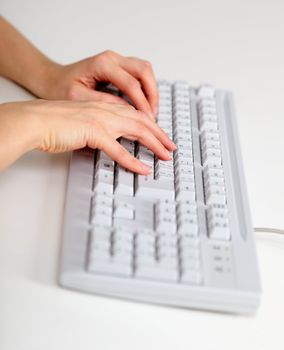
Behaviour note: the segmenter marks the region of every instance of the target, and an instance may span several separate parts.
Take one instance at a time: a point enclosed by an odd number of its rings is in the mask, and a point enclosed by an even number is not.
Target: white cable
[[[261,227],[255,227],[254,230],[254,232],[261,232],[268,233],[279,234],[283,234],[284,236],[284,229],[273,228]]]

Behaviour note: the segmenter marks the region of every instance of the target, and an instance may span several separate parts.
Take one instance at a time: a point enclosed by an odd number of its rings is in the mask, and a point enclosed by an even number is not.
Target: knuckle
[[[154,123],[152,119],[150,119],[148,115],[144,112],[140,110],[136,110],[135,113],[135,115],[136,119],[142,121],[145,126],[148,127],[154,126],[157,124],[155,123]]]
[[[145,113],[139,110],[136,110],[134,107],[134,116],[135,120],[143,122],[141,121],[143,121],[145,117]]]
[[[152,63],[150,61],[146,60],[143,61],[145,67],[149,69],[153,68],[152,67]]]
[[[137,120],[133,121],[133,128],[137,134],[141,135],[145,135],[144,134],[146,130],[145,129],[145,125],[143,121],[141,120]]]
[[[144,72],[147,72],[152,70],[152,66],[151,62],[150,62],[146,60],[144,60],[142,64],[142,69],[140,69]]]
[[[115,57],[115,53],[111,50],[106,50],[102,52],[95,56],[93,61],[97,64],[103,64],[111,60]]]
[[[108,50],[103,51],[101,55],[104,57],[111,58],[112,58],[117,54],[113,51],[108,49]]]

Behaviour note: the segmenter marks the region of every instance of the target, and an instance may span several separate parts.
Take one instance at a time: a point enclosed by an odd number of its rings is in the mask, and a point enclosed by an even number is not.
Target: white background
[[[284,195],[283,138],[284,115],[283,111],[284,91],[284,2],[279,0],[168,1],[52,0],[1,0],[1,13],[23,32],[29,39],[54,60],[63,63],[72,62],[107,49],[112,49],[126,55],[140,56],[152,61],[158,77],[170,79],[184,79],[195,85],[205,81],[234,92],[248,189],[254,226],[284,227],[283,202]],[[0,176],[0,350],[87,349],[259,349],[284,349],[283,323],[284,311],[284,238],[257,234],[257,244],[264,292],[260,309],[254,317],[242,317],[146,305],[71,292],[58,287],[56,282],[67,171],[69,155],[50,155],[34,152],[24,156]],[[13,84],[0,79],[0,102],[31,98],[29,94]]]

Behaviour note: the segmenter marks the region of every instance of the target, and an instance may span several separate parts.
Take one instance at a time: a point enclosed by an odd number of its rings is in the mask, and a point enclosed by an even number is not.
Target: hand
[[[100,82],[110,82],[131,99],[136,108],[153,118],[157,114],[158,108],[158,93],[156,81],[151,64],[147,61],[132,57],[124,57],[112,51],[106,51],[95,56],[70,65],[62,66],[53,63],[47,72],[47,76],[38,93],[39,96],[46,99],[63,100],[67,99],[81,101],[87,101],[85,100],[125,104],[125,100],[119,97],[95,90]]]
[[[154,121],[146,117],[144,113],[136,110],[132,106],[99,102],[46,101],[41,100],[12,103],[0,105],[0,168],[8,165],[26,151],[36,148],[46,152],[55,153],[69,151],[86,147],[101,149],[122,166],[140,174],[147,175],[150,171],[149,167],[134,157],[115,140],[122,136],[131,140],[137,140],[151,150],[160,158],[164,160],[170,160],[169,151],[173,151],[176,147],[173,143]]]
[[[96,91],[99,83],[104,83],[109,82],[113,84],[132,100],[137,109],[152,117],[157,114],[158,104],[158,92],[154,75],[151,65],[149,62],[136,58],[124,57],[112,51],[106,51],[93,57],[86,59],[76,63],[64,66],[57,64],[49,59],[35,47],[25,38],[9,23],[4,18],[0,16],[0,75],[12,80],[24,87],[40,98],[56,100],[99,101],[114,103],[126,103],[121,98],[112,96],[106,93]]]

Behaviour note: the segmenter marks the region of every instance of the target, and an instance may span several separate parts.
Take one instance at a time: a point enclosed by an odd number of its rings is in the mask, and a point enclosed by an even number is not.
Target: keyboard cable
[[[284,235],[284,229],[275,228],[263,227],[254,227],[254,232],[257,233],[266,233],[279,234]]]

